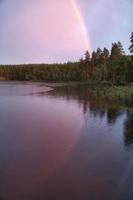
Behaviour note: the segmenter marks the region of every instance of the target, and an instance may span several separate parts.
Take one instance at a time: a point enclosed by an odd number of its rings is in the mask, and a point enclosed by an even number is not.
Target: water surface
[[[31,84],[23,83],[0,83],[0,200],[64,200],[113,200],[133,200],[133,137],[133,112],[129,111],[118,106],[110,106],[103,102],[91,98],[84,87],[81,88],[71,87],[58,88],[55,90],[38,83]]]

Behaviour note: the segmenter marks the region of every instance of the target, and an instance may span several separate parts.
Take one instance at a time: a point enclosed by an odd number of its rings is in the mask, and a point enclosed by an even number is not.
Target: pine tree
[[[111,55],[111,67],[112,79],[113,85],[116,81],[116,73],[120,60],[122,56],[122,49],[120,48],[122,48],[119,42],[118,43],[114,43],[112,44]]]
[[[91,59],[89,51],[87,50],[85,53],[85,58],[84,62],[85,60],[86,72],[86,79],[88,79],[88,75],[91,76],[91,62],[90,64]]]
[[[123,46],[121,42],[118,42],[118,47],[120,51],[121,55],[125,54],[125,52]]]
[[[131,44],[129,48],[131,54],[132,52],[133,54],[133,31],[131,34],[130,40]]]
[[[99,47],[96,52],[96,56],[97,60],[99,59],[102,53],[102,51]]]
[[[102,61],[103,65],[102,63],[103,73],[103,80],[105,81],[108,75],[108,71],[107,67],[109,59],[110,53],[108,49],[106,48],[103,49],[102,57]]]
[[[92,53],[91,64],[92,62],[92,74],[94,72],[96,61],[96,52],[94,50]]]
[[[123,53],[122,49],[122,45],[119,45],[122,43],[117,42],[119,43],[113,43],[112,45],[111,54],[111,58],[112,62],[117,62],[121,57]]]
[[[85,52],[85,62],[88,63],[90,62],[90,54],[88,50]]]
[[[106,59],[110,58],[109,57],[109,50],[106,48],[104,48],[103,52]]]

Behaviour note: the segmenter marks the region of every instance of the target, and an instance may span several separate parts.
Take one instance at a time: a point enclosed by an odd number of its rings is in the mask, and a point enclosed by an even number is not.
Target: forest
[[[130,38],[130,44],[129,48],[130,54],[128,55],[125,54],[123,46],[121,42],[112,43],[112,47],[110,52],[107,48],[101,49],[99,48],[90,55],[89,51],[86,51],[84,56],[79,61],[75,62],[69,62],[62,64],[32,64],[10,65],[0,65],[0,80],[35,81],[47,81],[51,82],[72,81],[86,81],[90,83],[100,84],[119,85],[126,85],[133,82],[133,31]]]

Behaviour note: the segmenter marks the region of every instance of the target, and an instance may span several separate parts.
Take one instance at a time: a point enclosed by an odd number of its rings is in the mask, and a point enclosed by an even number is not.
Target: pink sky
[[[81,54],[81,57],[83,53],[86,49],[86,39],[84,33],[84,31],[81,26],[82,21],[80,21],[79,17],[75,11],[71,0],[67,1],[65,0],[43,1],[44,0],[34,1],[31,3],[21,4],[16,1],[16,7],[15,14],[10,15],[10,20],[6,20],[6,39],[8,43],[9,48],[13,48],[13,51],[10,52],[9,58],[11,56],[15,63],[15,57],[22,59],[26,62],[39,62],[43,61],[47,62],[62,61],[62,55],[67,54],[67,60],[69,60],[69,53],[70,55],[70,59],[78,59]],[[12,10],[9,8],[7,3],[7,8],[5,5],[5,10]]]
[[[129,40],[132,29],[133,13],[133,4],[132,0],[61,0],[0,0],[0,26],[1,24],[0,33],[0,63],[12,64],[17,63],[42,63],[61,62],[77,60],[81,58],[87,48],[87,42],[91,43],[92,50],[95,50],[99,47],[104,48],[105,46],[110,49],[112,42],[121,41],[125,48],[126,52],[128,52],[128,48],[130,43]],[[72,1],[76,2],[77,9],[75,9],[72,3]]]

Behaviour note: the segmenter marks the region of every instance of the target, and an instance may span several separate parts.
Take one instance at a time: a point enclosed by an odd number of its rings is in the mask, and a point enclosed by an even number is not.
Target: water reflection
[[[107,118],[107,121],[109,125],[114,125],[121,116],[126,115],[125,120],[123,123],[124,127],[123,125],[124,139],[125,145],[129,145],[133,143],[133,113],[131,110],[129,113],[128,109],[124,108],[125,107],[120,107],[120,105],[114,105],[116,104],[110,105],[109,105],[107,101],[105,101],[102,99],[92,96],[91,90],[90,93],[87,87],[82,86],[78,86],[80,87],[70,87],[56,88],[56,90],[53,90],[47,93],[48,96],[52,96],[58,98],[63,98],[67,100],[68,102],[75,99],[77,102],[78,100],[78,104],[83,107],[83,110],[84,114],[89,110],[90,113],[96,117],[98,117],[101,119],[105,117]]]
[[[122,113],[121,111],[120,111],[116,108],[111,108],[107,110],[107,115],[108,123],[111,124],[109,123],[114,124],[115,124],[116,121]]]
[[[125,144],[128,145],[129,145],[133,144],[133,112],[127,112],[127,117],[125,122],[124,131]]]
[[[0,100],[0,175],[0,198],[3,200],[37,200],[50,200],[61,199],[65,200],[72,199],[80,200],[82,199],[86,200],[90,199],[95,200],[99,199],[118,200],[133,200],[133,194],[132,188],[133,180],[133,174],[132,170],[133,164],[132,157],[133,149],[127,150],[127,146],[132,148],[133,140],[133,112],[130,111],[117,105],[110,105],[102,99],[92,96],[88,89],[84,87],[59,87],[54,90],[48,91],[49,89],[39,85],[16,85],[12,86],[8,85],[0,86],[1,97]]]

